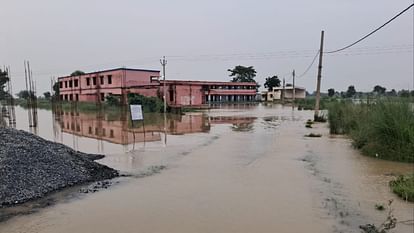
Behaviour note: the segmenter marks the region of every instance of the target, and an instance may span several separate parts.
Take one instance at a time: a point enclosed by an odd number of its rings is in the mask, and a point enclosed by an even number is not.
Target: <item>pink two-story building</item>
[[[88,73],[76,76],[67,76],[58,78],[60,94],[60,100],[66,101],[104,102],[107,95],[112,95],[119,96],[123,103],[126,103],[126,97],[128,93],[137,93],[142,95],[163,98],[164,85],[166,89],[166,98],[168,105],[177,107],[184,106],[199,106],[210,103],[221,102],[246,102],[255,100],[256,92],[256,83],[227,82],[197,81],[170,80],[164,81],[160,80],[160,72],[155,70],[119,68],[108,70]]]

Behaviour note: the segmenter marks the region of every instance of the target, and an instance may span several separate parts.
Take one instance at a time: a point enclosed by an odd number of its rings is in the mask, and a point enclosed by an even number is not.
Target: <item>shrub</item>
[[[414,200],[414,172],[413,174],[405,176],[399,176],[396,180],[390,181],[390,186],[392,190],[392,191],[405,200],[413,202]]]
[[[113,95],[109,95],[107,96],[106,97],[106,101],[108,105],[113,106],[118,106],[120,103],[119,97]]]
[[[164,104],[162,100],[156,97],[148,97],[138,94],[133,93],[129,93],[128,96],[128,103],[131,104],[139,104],[143,106],[143,111],[146,112],[163,112],[163,106]]]

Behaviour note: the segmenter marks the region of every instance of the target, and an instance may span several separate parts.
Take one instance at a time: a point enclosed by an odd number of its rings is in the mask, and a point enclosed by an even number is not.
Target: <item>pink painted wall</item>
[[[148,85],[152,84],[151,81],[151,76],[158,77],[160,76],[160,72],[158,71],[138,71],[140,72],[128,70],[126,72],[126,83],[125,83],[127,87],[140,86]],[[152,83],[157,85],[160,83],[158,82],[154,82]]]
[[[172,85],[168,84],[167,87],[166,96],[168,105],[177,106],[199,106],[205,103],[203,101],[204,95],[201,85],[191,85],[187,84],[179,85]],[[161,97],[163,94],[163,86],[161,86],[160,89]]]
[[[155,97],[159,96],[158,95],[158,87],[149,87],[145,88],[146,87],[142,88],[129,88],[127,91],[127,93],[134,93],[146,96]]]

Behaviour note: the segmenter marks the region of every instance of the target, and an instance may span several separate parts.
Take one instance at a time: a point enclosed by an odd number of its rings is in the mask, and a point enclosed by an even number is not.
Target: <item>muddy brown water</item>
[[[163,116],[149,115],[144,127],[138,126],[134,128],[121,116],[105,114],[66,112],[57,115],[48,110],[39,110],[39,126],[36,133],[40,136],[53,141],[60,142],[80,151],[106,154],[105,158],[98,161],[128,174],[149,174],[145,176],[119,178],[111,188],[92,194],[77,194],[76,190],[67,191],[72,195],[63,195],[52,205],[29,214],[16,216],[0,223],[0,233],[26,232],[60,232],[64,233],[83,232],[93,233],[132,232],[158,233],[187,232],[296,232],[360,232],[358,225],[370,223],[379,225],[386,219],[386,212],[375,210],[375,205],[393,199],[394,214],[399,221],[414,219],[414,204],[402,201],[389,191],[388,182],[395,175],[414,171],[414,165],[380,160],[363,156],[351,147],[351,142],[343,137],[330,137],[326,124],[318,124],[312,129],[305,128],[305,121],[312,117],[313,112],[296,110],[278,105],[232,105],[223,106],[200,113],[193,113],[182,116],[168,116],[165,125]],[[16,108],[17,128],[27,130],[27,114],[24,109]],[[414,225],[399,223],[394,232],[414,232]],[[322,138],[307,138],[303,136],[311,132],[323,134]],[[158,166],[166,166],[163,170],[151,174],[151,169]]]

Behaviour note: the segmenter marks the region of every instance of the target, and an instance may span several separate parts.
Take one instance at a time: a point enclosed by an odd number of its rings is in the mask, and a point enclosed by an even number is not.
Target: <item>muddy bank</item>
[[[47,194],[74,185],[114,178],[119,175],[117,171],[113,169],[92,161],[104,157],[101,155],[85,154],[74,150],[64,145],[48,141],[32,134],[26,132],[8,128],[0,128],[0,207],[8,206],[22,203],[31,200],[43,197]]]

